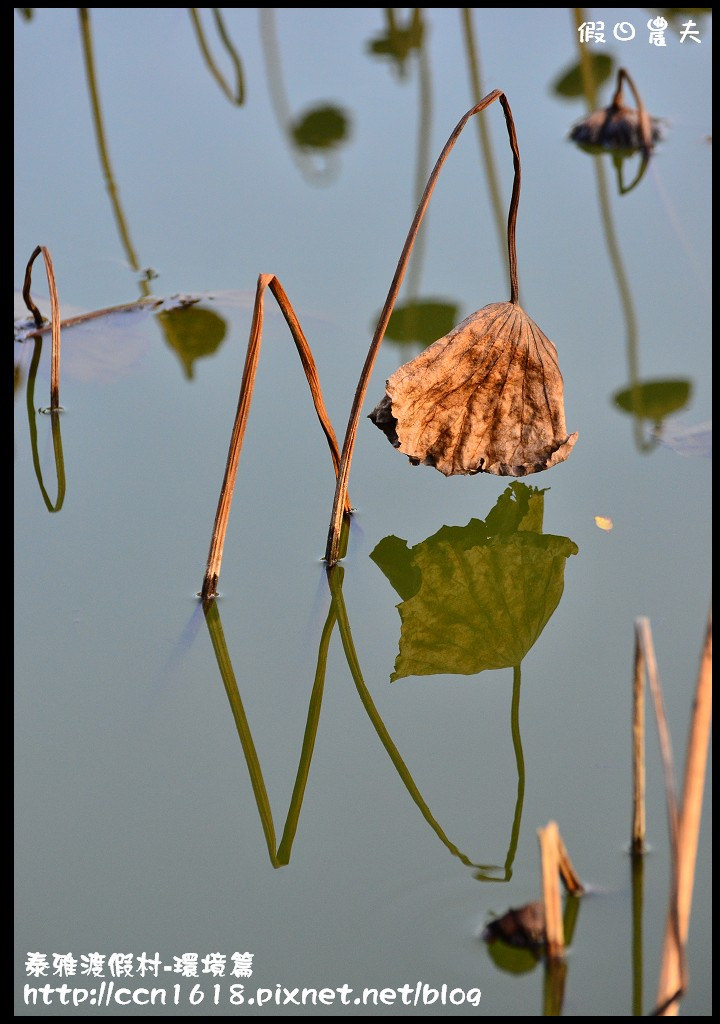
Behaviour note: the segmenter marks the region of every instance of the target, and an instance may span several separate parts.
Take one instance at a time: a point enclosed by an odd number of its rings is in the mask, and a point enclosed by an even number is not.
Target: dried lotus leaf
[[[518,477],[545,470],[567,458],[578,436],[566,431],[563,397],[563,382],[554,345],[516,302],[499,302],[484,306],[414,359],[399,368],[387,382],[385,396],[369,417],[388,436],[389,440],[415,464],[432,465],[446,476],[485,473]]]

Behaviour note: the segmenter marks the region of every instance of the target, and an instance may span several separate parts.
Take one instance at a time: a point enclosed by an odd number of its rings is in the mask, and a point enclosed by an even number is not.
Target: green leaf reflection
[[[341,108],[330,105],[321,105],[308,111],[290,125],[290,132],[297,146],[307,150],[324,150],[333,148],[339,145],[349,137],[349,121],[347,116]]]
[[[439,338],[449,333],[459,320],[459,308],[457,304],[441,300],[420,299],[409,301],[395,308],[389,320],[385,335],[387,340],[403,343],[420,343],[424,348]]]
[[[665,418],[685,407],[691,396],[692,386],[690,381],[681,379],[668,379],[637,383],[635,386],[618,391],[613,397],[614,404],[623,411],[654,422],[656,430],[660,428]]]
[[[227,329],[226,321],[216,313],[208,309],[194,305],[187,305],[159,313],[157,317],[167,343],[178,355],[186,378],[190,381],[194,376],[194,364],[197,359],[213,355],[222,343],[225,337]]]
[[[540,635],[557,606],[563,593],[565,561],[579,550],[569,538],[542,534],[545,491],[515,481],[505,490],[484,522],[475,518],[464,527],[445,526],[429,538],[411,548],[393,536],[380,542],[370,556],[394,586],[399,581],[401,633],[398,655],[391,681],[414,675],[455,674],[472,675],[486,670],[518,666]]]
[[[372,39],[367,45],[367,51],[372,57],[389,58],[399,77],[404,78],[406,74],[406,63],[412,51],[421,49],[423,44],[424,26],[422,18],[422,9],[412,9],[406,24],[401,24],[396,9],[384,9],[385,19],[384,31]]]
[[[571,99],[585,96],[585,87],[583,75],[583,67],[579,61],[560,73],[551,86],[553,93],[558,97]],[[599,87],[612,77],[614,69],[614,61],[610,55],[597,53],[589,55],[588,70],[595,88]]]

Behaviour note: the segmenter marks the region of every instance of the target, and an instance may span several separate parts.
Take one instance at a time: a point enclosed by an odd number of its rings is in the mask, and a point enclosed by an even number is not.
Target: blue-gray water
[[[572,9],[470,9],[474,64],[462,10],[423,9],[419,28],[401,8],[392,38],[385,9],[224,9],[221,23],[243,69],[243,103],[231,103],[208,68],[190,13],[183,9],[92,9],[84,33],[76,9],[15,11],[15,287],[36,244],[52,253],[63,315],[132,301],[143,294],[203,296],[199,326],[146,313],[118,315],[62,332],[60,422],[65,491],[60,511],[48,511],[36,469],[52,506],[58,494],[51,417],[34,411],[49,404],[50,341],[16,343],[15,441],[16,933],[16,1015],[193,1015],[342,1013],[385,1015],[543,1015],[543,965],[518,975],[496,966],[480,936],[489,917],[541,897],[537,828],[557,820],[575,867],[592,892],[581,901],[567,962],[563,1013],[629,1016],[654,1006],[670,884],[665,798],[655,724],[648,704],[648,828],[639,939],[629,874],[633,621],[647,615],[652,625],[679,780],[710,596],[710,122],[711,17],[695,14],[700,44],[669,23],[666,48],[648,45],[647,9],[586,9],[586,20],[604,21],[614,76],[597,87],[600,106],[610,102],[617,67],[628,68],[651,114],[668,120],[666,135],[638,186],[620,196],[612,159],[582,153],[565,136],[588,108],[582,95],[563,99],[552,87],[579,55]],[[544,490],[542,532],[571,542],[556,606],[521,662],[518,721],[512,724],[513,666],[410,676],[390,682],[400,648],[402,593],[371,554],[386,537],[399,537],[418,558],[437,531],[488,519],[511,480],[483,475],[451,479],[408,462],[363,415],[349,483],[355,517],[343,569],[342,608],[363,679],[354,678],[335,622],[318,691],[318,654],[332,601],[322,560],[334,486],[331,462],[284,319],[269,296],[258,376],[227,535],[217,604],[225,648],[196,608],[238,394],[258,273],[276,273],[291,300],[315,355],[330,417],[341,441],[357,380],[425,179],[453,127],[474,103],[473,74],[507,94],[516,122],[523,172],[517,239],[522,306],[556,345],[564,379],[566,423],[580,438],[567,461],[523,483]],[[456,319],[510,296],[496,221],[506,218],[513,168],[500,106],[484,112],[501,197],[496,212],[477,126],[469,123],[441,175],[400,299],[453,305]],[[25,1005],[30,952],[48,958],[47,984],[89,989],[116,978],[81,975],[81,955],[158,953],[163,965],[197,952],[199,978],[161,971],[157,986],[181,985],[180,1006]],[[361,1006],[230,1005],[230,984],[250,989],[431,987],[481,995],[480,1003]],[[711,1014],[711,803],[706,786],[688,949],[690,980],[681,1015]],[[620,409],[613,398],[634,381],[689,381],[688,401],[657,428]],[[315,738],[288,865],[272,866],[293,794],[306,728]],[[380,351],[363,413],[378,403],[387,378],[423,346],[387,338]],[[303,117],[322,106],[336,108],[320,125],[344,135],[332,149],[302,149]],[[199,11],[204,41],[233,91],[236,71],[210,9]],[[239,695],[269,804],[258,801],[237,727]],[[503,623],[476,624],[478,650],[493,649]],[[254,954],[251,978],[229,976],[234,952]],[[202,958],[219,951],[229,958],[223,978],[202,972]],[[504,588],[517,584],[514,554],[496,556]],[[101,120],[94,116],[85,64],[90,43]],[[75,976],[53,974],[53,953],[77,958]],[[47,280],[36,261],[32,292],[46,311]],[[611,28],[633,22],[637,38],[621,44]],[[190,1005],[195,980],[206,999]],[[519,801],[518,736],[524,765]],[[266,838],[270,805],[276,844]],[[439,644],[451,627],[439,616]],[[126,987],[149,985],[136,972]],[[156,273],[143,290],[140,269]]]

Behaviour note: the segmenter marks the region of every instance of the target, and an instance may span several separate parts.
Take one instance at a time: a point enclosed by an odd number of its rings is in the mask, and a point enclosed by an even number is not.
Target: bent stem
[[[516,825],[519,830],[519,820],[517,807],[510,845],[506,859],[504,877],[493,877],[485,873],[491,870],[499,870],[499,866],[475,863],[452,842],[430,810],[381,717],[364,680],[358,656],[355,648],[342,590],[344,574],[343,566],[335,566],[327,572],[332,604],[337,620],[343,648],[350,672],[365,710],[381,742],[412,799],[425,819],[446,848],[466,866],[476,869],[474,877],[485,881],[504,882],[509,880],[517,839]],[[515,691],[519,700],[520,676],[517,672]],[[341,556],[344,552],[345,529],[341,541]]]
[[[280,845],[276,844],[276,835],[271,807],[261,767],[234,673],[221,622],[217,604],[213,602],[203,608],[213,648],[246,760],[251,783],[271,863],[274,868],[286,866],[289,862],[300,815],[316,739],[323,695],[328,649],[336,619],[334,609],[330,609],[320,640],[316,671],[309,706],[298,767]]]
[[[512,113],[505,94],[500,90],[494,90],[468,111],[458,123],[446,143],[432,171],[409,231],[359,379],[346,431],[328,535],[325,557],[328,569],[338,562],[339,541],[343,515],[347,508],[347,495],[350,467],[355,444],[360,414],[378,352],[400,289],[414,243],[442,167],[470,118],[484,110],[498,99],[503,108],[510,145],[513,156],[514,178],[507,225],[507,236],[510,283],[510,302],[517,305],[519,293],[515,234],[520,191],[521,171],[519,151]]]
[[[53,265],[50,253],[46,246],[37,246],[33,252],[26,267],[23,291],[23,298],[38,328],[43,325],[44,320],[37,307],[32,300],[30,293],[32,278],[32,266],[37,256],[42,253],[44,259],[47,277],[51,307],[51,377],[50,412],[54,414],[60,412],[59,397],[61,322],[59,301]]]
[[[616,91],[612,101],[612,108],[616,109],[624,106],[622,89],[623,81],[626,81],[635,99],[643,142],[642,149],[645,159],[649,159],[652,149],[652,136],[650,119],[639,93],[632,78],[623,67],[618,70]]]
[[[234,92],[217,66],[207,44],[197,8],[190,8],[189,11],[200,49],[210,72],[229,101],[234,105],[241,106],[244,101],[244,77],[240,59],[230,39],[218,8],[211,8],[219,36],[233,64],[236,80],[236,87]]]
[[[258,279],[252,322],[237,410],[231,438],[223,483],[221,489],[201,593],[203,604],[216,596],[224,545],[238,465],[251,403],[260,352],[264,314],[264,295],[268,286],[278,303],[295,342],[311,393],[315,409],[328,443],[336,475],[340,462],[337,440],[325,407],[316,367],[309,345],[290,303],[278,279],[273,274],[261,274]],[[349,498],[344,494],[344,509],[350,511]]]
[[[541,871],[547,954],[548,961],[561,960],[564,955],[564,928],[559,881],[559,833],[557,823],[551,820],[546,827],[537,830],[541,859]]]
[[[105,182],[122,245],[131,268],[136,273],[141,270],[139,259],[131,239],[128,227],[121,203],[110,159],[109,150],[106,140],[96,76],[90,21],[90,9],[80,8],[78,12],[80,20],[84,61],[92,111],[93,125]],[[150,291],[147,281],[141,279],[139,283],[142,294],[147,297]]]

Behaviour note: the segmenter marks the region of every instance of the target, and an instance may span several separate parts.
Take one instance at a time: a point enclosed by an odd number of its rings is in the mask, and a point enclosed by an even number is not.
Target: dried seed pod
[[[563,397],[563,382],[554,345],[516,302],[499,302],[484,306],[414,359],[399,368],[387,381],[386,394],[369,417],[385,433],[389,440],[415,464],[431,465],[447,476],[486,473],[517,477],[545,470],[567,458],[578,437],[566,431]]]
[[[663,138],[663,121],[648,114],[629,74],[623,69],[619,69],[616,90],[611,104],[606,108],[594,111],[574,125],[568,137],[580,146],[617,151],[634,152],[642,149],[648,156],[653,146]],[[623,81],[627,81],[636,100],[637,110],[625,105],[623,92]]]

